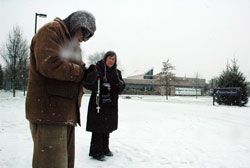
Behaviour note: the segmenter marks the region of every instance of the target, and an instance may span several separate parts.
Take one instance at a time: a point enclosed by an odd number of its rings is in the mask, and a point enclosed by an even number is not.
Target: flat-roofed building
[[[169,80],[168,85],[164,80],[160,80],[160,76],[159,74],[155,75],[153,73],[153,69],[151,69],[142,74],[138,74],[130,76],[124,79],[124,80],[126,84],[125,92],[123,93],[132,94],[151,94],[166,95],[166,93],[173,96],[176,95],[203,95],[204,93],[204,89],[206,84],[206,80],[204,79],[195,78],[179,77],[173,77],[169,78]],[[166,88],[169,89],[167,93]]]

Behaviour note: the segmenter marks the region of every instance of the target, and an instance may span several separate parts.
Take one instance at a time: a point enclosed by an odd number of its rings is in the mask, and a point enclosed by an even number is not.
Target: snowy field
[[[110,145],[115,157],[109,158],[104,162],[100,162],[89,158],[88,153],[91,134],[85,131],[87,105],[89,100],[89,95],[84,95],[82,102],[82,127],[76,127],[76,168],[250,168],[250,104],[246,107],[212,106],[212,97],[198,97],[197,101],[194,97],[171,97],[166,102],[165,97],[159,96],[132,96],[132,99],[125,99],[122,95],[119,100],[119,129],[111,134]],[[25,99],[21,92],[17,92],[17,97],[12,98],[11,93],[0,91],[0,168],[31,168],[33,144],[29,128],[28,122],[25,118],[25,113],[24,109]]]

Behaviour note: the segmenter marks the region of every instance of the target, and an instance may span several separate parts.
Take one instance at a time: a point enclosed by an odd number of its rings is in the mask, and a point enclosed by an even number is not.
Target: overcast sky
[[[175,72],[177,76],[195,77],[195,75],[198,71],[199,76],[208,80],[213,77],[219,75],[225,67],[226,63],[236,57],[241,70],[250,82],[250,0],[101,0],[62,0],[58,1],[50,0],[0,0],[0,18],[1,22],[0,31],[0,45],[7,39],[7,35],[14,25],[19,25],[22,29],[25,37],[30,42],[34,33],[34,28],[35,12],[48,14],[48,18],[38,18],[38,28],[48,22],[52,21],[55,17],[59,17],[63,19],[73,12],[79,10],[88,10],[96,16],[97,30],[93,38],[87,42],[81,44],[83,51],[83,58],[86,62],[87,56],[98,51],[114,50],[117,54],[120,61],[125,71],[124,76],[130,75],[135,71],[145,71],[153,67],[156,73],[161,70],[162,61],[169,59],[176,68]]]

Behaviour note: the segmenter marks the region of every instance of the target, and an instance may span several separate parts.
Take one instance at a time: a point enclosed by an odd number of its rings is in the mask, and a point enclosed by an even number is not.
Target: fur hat
[[[88,30],[91,34],[92,36],[96,30],[96,27],[95,18],[91,13],[86,11],[80,10],[75,12],[70,15],[64,20],[69,30],[71,35],[72,35],[80,28],[84,28]]]

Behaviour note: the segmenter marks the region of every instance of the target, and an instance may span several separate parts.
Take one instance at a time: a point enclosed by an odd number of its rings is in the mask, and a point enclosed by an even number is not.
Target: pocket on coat
[[[46,89],[48,94],[54,96],[58,96],[71,99],[76,99],[78,98],[79,90],[79,84],[77,83],[69,82],[65,81],[61,81],[50,79],[49,78],[46,82]]]

